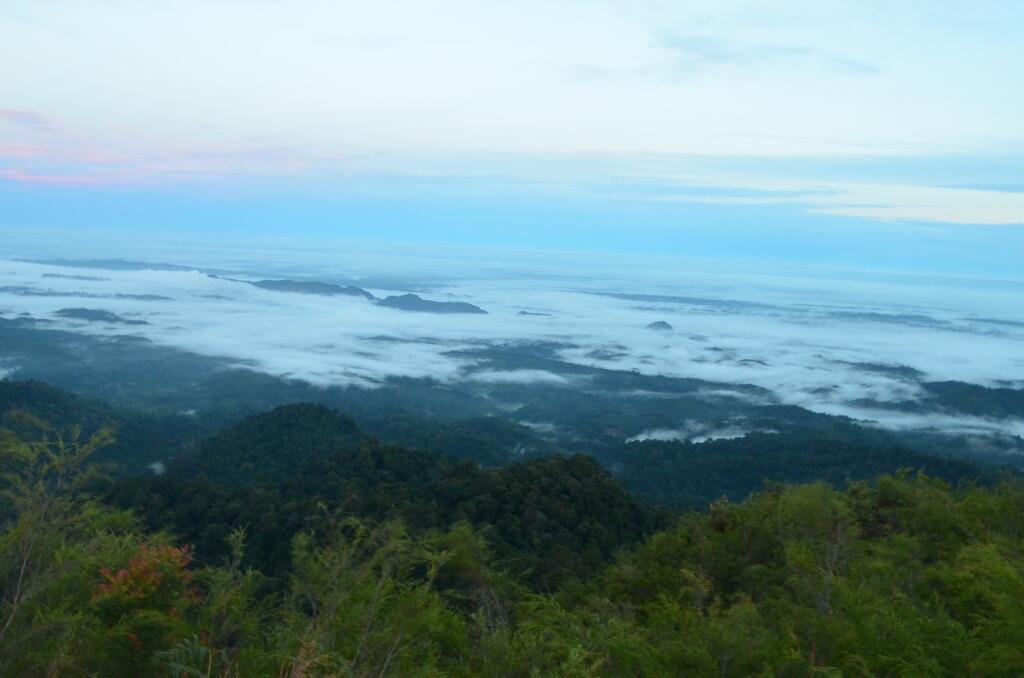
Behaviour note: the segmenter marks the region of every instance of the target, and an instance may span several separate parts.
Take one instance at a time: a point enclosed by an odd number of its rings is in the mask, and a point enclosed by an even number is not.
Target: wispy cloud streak
[[[61,133],[59,129],[47,116],[34,111],[11,109],[0,109],[0,122],[15,126],[27,131],[40,133],[53,134]]]

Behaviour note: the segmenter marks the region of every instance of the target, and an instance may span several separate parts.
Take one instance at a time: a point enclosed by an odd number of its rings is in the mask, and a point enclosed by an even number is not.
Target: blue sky
[[[1019,86],[1024,49],[1024,4],[1010,1],[819,2],[472,1],[348,3],[323,0],[183,0],[156,4],[137,0],[0,0],[0,234],[61,234],[61,242],[115,233],[133,239],[236,239],[286,236],[541,249],[594,250],[786,261],[864,268],[904,269],[1019,277],[1024,256],[1024,89]]]

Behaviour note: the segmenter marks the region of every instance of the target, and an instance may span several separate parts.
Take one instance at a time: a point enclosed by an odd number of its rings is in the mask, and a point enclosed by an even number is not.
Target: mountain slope
[[[466,302],[435,301],[424,299],[414,294],[404,294],[397,296],[390,296],[377,302],[381,306],[407,311],[446,314],[485,314],[488,312],[477,306]]]
[[[684,441],[645,441],[626,444],[615,458],[616,474],[629,490],[656,502],[703,510],[713,501],[723,496],[739,501],[763,487],[765,482],[798,483],[821,481],[840,487],[852,480],[866,479],[905,468],[924,471],[930,475],[952,482],[968,481],[987,476],[993,473],[966,460],[928,455],[891,443],[881,444],[810,431],[790,430],[784,434],[754,432],[740,438],[715,440],[699,443]]]
[[[363,437],[356,424],[350,419],[324,406],[304,403],[280,406],[266,413],[249,417],[204,441],[196,448],[176,459],[171,466],[171,472],[206,476],[222,482],[249,482],[260,479],[274,479],[286,476],[299,466],[314,458],[330,454],[357,444]]]
[[[359,296],[371,300],[375,299],[374,295],[367,291],[355,286],[344,286],[316,281],[299,281],[283,279],[279,280],[262,280],[249,283],[260,288],[275,291],[326,296],[342,295],[347,296]]]
[[[289,568],[291,538],[300,531],[319,533],[335,515],[353,515],[372,520],[399,518],[418,529],[445,528],[462,520],[483,528],[495,552],[509,568],[527,575],[537,586],[546,586],[594,571],[617,551],[639,539],[657,524],[656,514],[635,502],[599,464],[585,456],[540,459],[491,470],[442,454],[380,443],[363,435],[347,417],[313,404],[287,405],[249,418],[206,441],[171,465],[164,476],[128,479],[115,485],[110,498],[119,506],[134,508],[152,527],[170,528],[196,547],[200,557],[216,561],[226,556],[226,537],[235,527],[246,526],[251,536],[248,546],[252,563],[269,572],[282,573]]]

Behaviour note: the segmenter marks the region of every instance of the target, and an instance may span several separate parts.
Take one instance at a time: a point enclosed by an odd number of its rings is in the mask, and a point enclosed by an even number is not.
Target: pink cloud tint
[[[14,109],[0,109],[0,121],[6,122],[24,129],[49,133],[56,133],[60,131],[57,127],[49,118],[42,114],[33,111]]]
[[[28,184],[59,186],[85,186],[108,185],[116,183],[109,178],[90,175],[52,175],[36,174],[17,169],[0,169],[0,180],[5,180]]]
[[[74,163],[107,165],[114,164],[121,164],[129,162],[128,157],[114,153],[90,149],[23,144],[6,145],[0,145],[0,159],[23,160],[50,160]]]
[[[258,143],[265,140],[246,140],[241,143],[217,144],[191,148],[155,148],[148,151],[134,150],[110,150],[73,133],[43,114],[28,110],[0,109],[0,181],[48,186],[100,186],[133,185],[174,181],[200,181],[247,176],[275,176],[294,175],[319,168],[328,168],[335,172],[345,159],[330,153],[317,152],[310,148]]]

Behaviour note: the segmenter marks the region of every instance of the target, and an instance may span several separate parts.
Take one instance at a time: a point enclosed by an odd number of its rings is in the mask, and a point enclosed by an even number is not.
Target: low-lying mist
[[[473,350],[516,343],[546,343],[564,363],[730,384],[751,384],[768,390],[779,403],[867,420],[886,428],[995,432],[1024,436],[1024,421],[1011,417],[960,417],[929,411],[926,382],[954,380],[990,387],[1024,387],[1024,317],[1019,286],[1011,283],[939,280],[909,276],[835,277],[804,271],[797,275],[742,272],[740,266],[686,266],[659,259],[650,266],[575,259],[561,271],[549,257],[532,269],[528,262],[464,261],[437,274],[439,261],[389,258],[380,271],[335,269],[321,261],[304,268],[301,263],[246,260],[240,254],[224,267],[176,260],[176,266],[146,266],[104,261],[0,261],[0,315],[33,320],[38,326],[102,336],[135,335],[164,346],[230,359],[234,364],[277,376],[323,385],[373,388],[397,377],[431,378],[446,383],[540,384],[571,389],[588,389],[587,379],[559,369],[496,369],[473,358]],[[379,299],[409,293],[434,302],[463,302],[486,310],[486,314],[413,310],[384,306]],[[267,279],[359,286],[378,300],[353,294],[314,294],[251,285]],[[740,435],[742,431],[658,431],[646,438]],[[0,374],[17,375],[17,366],[0,353]]]

